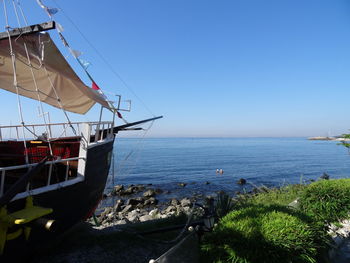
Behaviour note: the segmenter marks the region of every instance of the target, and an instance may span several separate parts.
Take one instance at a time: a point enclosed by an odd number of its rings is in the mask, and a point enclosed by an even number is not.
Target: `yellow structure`
[[[26,201],[25,208],[10,214],[9,215],[7,211],[6,206],[0,208],[0,256],[3,252],[7,240],[12,240],[19,237],[23,232],[27,241],[30,235],[31,228],[25,224],[42,217],[53,212],[52,208],[44,208],[33,205],[33,200],[32,196],[27,196]],[[23,226],[16,231],[11,233],[7,233],[8,229],[14,225]]]

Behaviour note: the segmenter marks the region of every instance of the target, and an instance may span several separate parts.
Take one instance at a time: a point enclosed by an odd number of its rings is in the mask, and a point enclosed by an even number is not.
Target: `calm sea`
[[[350,156],[345,148],[332,141],[310,141],[305,138],[168,138],[126,139],[116,139],[114,154],[114,177],[111,171],[107,189],[113,184],[152,184],[156,187],[169,190],[172,195],[189,195],[193,193],[199,193],[210,194],[220,190],[231,192],[246,191],[255,186],[280,186],[290,183],[306,182],[319,177],[325,172],[332,178],[350,177]],[[246,186],[237,185],[236,180],[243,178],[247,180]],[[187,183],[186,187],[177,186],[178,181]],[[223,169],[223,175],[216,174],[216,169]]]

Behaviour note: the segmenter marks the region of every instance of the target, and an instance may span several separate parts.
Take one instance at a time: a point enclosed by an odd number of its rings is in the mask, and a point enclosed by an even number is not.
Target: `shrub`
[[[220,192],[217,198],[217,200],[215,206],[215,212],[217,217],[220,218],[221,218],[231,211],[233,210],[234,204],[231,197],[227,194],[224,192]]]
[[[316,259],[321,242],[320,239],[324,238],[324,232],[320,229],[316,227],[311,227],[309,219],[299,212],[291,210],[283,206],[272,205],[268,206],[260,205],[252,205],[232,212],[225,216],[219,223],[212,233],[204,236],[202,247],[202,261],[205,262],[262,263],[304,262],[317,262]]]
[[[286,206],[297,198],[299,197],[302,192],[306,187],[305,185],[297,184],[295,185],[289,185],[279,188],[273,188],[265,190],[265,192],[256,194],[250,198],[246,199],[244,203],[249,204],[278,205],[281,205]]]
[[[309,185],[301,195],[300,202],[300,208],[318,221],[323,222],[329,223],[336,222],[342,219],[348,218],[350,209],[350,179],[339,179],[337,180],[324,180],[313,183]]]

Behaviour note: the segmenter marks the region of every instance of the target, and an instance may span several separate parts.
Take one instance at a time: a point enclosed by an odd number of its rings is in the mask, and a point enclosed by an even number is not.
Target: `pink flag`
[[[92,89],[95,90],[100,90],[100,89],[96,83],[94,82],[92,82]]]

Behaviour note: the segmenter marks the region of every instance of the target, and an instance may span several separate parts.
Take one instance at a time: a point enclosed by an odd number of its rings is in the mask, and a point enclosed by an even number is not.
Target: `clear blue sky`
[[[139,101],[108,68],[67,19],[64,14],[68,15],[91,42],[95,46],[155,115],[164,115],[164,119],[156,122],[149,136],[220,136],[234,137],[253,136],[312,136],[345,133],[350,127],[350,2],[346,0],[325,1],[321,0],[220,0],[167,0],[94,1],[42,0],[47,6],[54,7],[58,4],[63,9],[54,17],[65,29],[64,34],[73,48],[83,52],[82,58],[91,61],[90,71],[102,89],[122,94],[133,101],[133,112],[123,114],[130,121],[146,118],[151,115]],[[31,24],[47,20],[45,13],[39,8],[34,0],[21,1]],[[3,106],[10,109],[3,125],[18,120],[14,101],[10,104],[7,98],[14,97],[1,92]],[[32,113],[28,109],[27,118],[32,118]],[[92,115],[80,119],[92,119],[96,114]],[[4,26],[3,18],[0,25]]]

